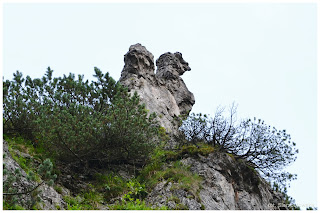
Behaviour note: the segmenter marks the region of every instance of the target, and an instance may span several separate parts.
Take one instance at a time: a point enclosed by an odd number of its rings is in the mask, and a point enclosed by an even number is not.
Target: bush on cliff
[[[74,74],[57,78],[52,77],[53,70],[49,67],[45,75],[41,78],[32,79],[28,76],[24,79],[22,73],[17,71],[14,75],[13,81],[6,80],[3,84],[3,111],[4,133],[10,134],[17,133],[31,140],[37,146],[45,146],[52,156],[65,161],[98,162],[120,162],[144,161],[153,147],[152,139],[156,137],[158,132],[158,126],[155,119],[155,114],[148,115],[147,111],[144,106],[140,104],[138,94],[130,95],[125,88],[115,81],[108,73],[104,74],[96,67],[95,72],[96,81],[89,82],[83,80],[83,76],[79,75],[77,81]]]
[[[191,114],[183,123],[180,128],[187,142],[195,144],[201,141],[212,145],[222,151],[232,154],[237,159],[244,159],[250,167],[258,170],[266,178],[273,182],[277,182],[285,190],[286,181],[295,179],[297,176],[283,171],[284,167],[295,161],[298,150],[295,143],[291,141],[290,135],[284,130],[279,130],[266,124],[260,119],[249,119],[238,122],[236,122],[236,108],[233,104],[230,109],[230,115],[227,117],[223,116],[223,109],[218,109],[214,117],[211,118],[206,115],[198,114]]]

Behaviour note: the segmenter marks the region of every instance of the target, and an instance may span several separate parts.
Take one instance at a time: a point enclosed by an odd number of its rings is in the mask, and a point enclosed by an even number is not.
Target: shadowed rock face
[[[125,54],[124,59],[125,64],[121,74],[120,80],[121,84],[127,87],[131,93],[137,92],[148,110],[157,114],[161,126],[165,127],[168,132],[174,133],[178,131],[178,123],[177,118],[181,115],[188,115],[192,108],[195,102],[194,96],[188,89],[180,76],[185,72],[191,70],[187,62],[183,59],[182,54],[178,52],[174,53],[166,53],[160,56],[156,62],[157,68],[156,74],[155,75],[154,56],[145,47],[140,44],[137,44],[130,46],[129,51]]]

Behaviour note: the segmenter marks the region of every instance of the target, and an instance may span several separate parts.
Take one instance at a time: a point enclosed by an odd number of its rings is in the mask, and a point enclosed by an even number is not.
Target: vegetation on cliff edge
[[[14,136],[18,142],[17,136],[21,136],[23,143],[9,142],[9,146],[29,152],[36,158],[42,161],[48,157],[54,162],[62,162],[68,165],[76,162],[87,169],[104,168],[112,164],[129,164],[139,168],[136,176],[126,180],[115,173],[108,171],[95,174],[88,187],[77,195],[63,197],[67,204],[67,209],[100,209],[101,205],[110,202],[109,209],[153,209],[145,203],[144,199],[153,187],[161,181],[173,182],[178,183],[178,187],[190,193],[197,199],[200,188],[201,178],[179,162],[185,156],[205,156],[213,152],[225,152],[234,160],[243,160],[251,168],[273,182],[276,190],[286,192],[286,181],[296,179],[295,175],[282,171],[286,166],[295,161],[298,152],[288,133],[284,130],[278,130],[269,126],[259,119],[254,118],[236,122],[236,106],[232,106],[228,117],[223,116],[223,109],[219,109],[213,118],[200,114],[192,114],[182,122],[179,135],[174,138],[180,144],[175,150],[164,150],[163,145],[169,138],[164,128],[158,125],[155,114],[150,114],[140,102],[137,92],[130,96],[127,89],[107,74],[103,74],[98,68],[94,68],[96,80],[89,83],[80,74],[76,80],[74,74],[57,78],[52,77],[53,71],[49,67],[45,75],[41,78],[32,79],[28,76],[24,79],[21,72],[16,72],[12,81],[6,80],[3,84],[3,130],[6,135]],[[25,165],[26,160],[16,158],[23,169],[32,171],[35,169]],[[15,205],[8,202],[4,203],[10,208]],[[12,182],[6,182],[9,188]]]

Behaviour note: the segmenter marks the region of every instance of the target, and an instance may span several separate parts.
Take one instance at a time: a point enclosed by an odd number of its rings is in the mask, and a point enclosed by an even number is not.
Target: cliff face
[[[160,207],[164,205],[173,207],[180,203],[188,209],[195,210],[205,209],[206,210],[270,210],[279,209],[282,202],[282,195],[273,191],[269,185],[263,178],[253,170],[248,167],[242,162],[238,162],[225,153],[214,152],[206,156],[199,155],[196,157],[184,157],[179,161],[184,165],[189,167],[192,173],[196,174],[202,178],[197,194],[179,187],[179,183],[172,181],[163,181],[158,184],[149,195],[147,199],[148,203],[154,206]],[[176,197],[175,201],[172,197]]]
[[[160,123],[168,132],[175,133],[178,131],[177,120],[180,115],[188,115],[188,114],[195,102],[193,94],[188,90],[183,80],[180,76],[185,72],[191,70],[187,63],[182,57],[182,53],[166,53],[160,56],[156,62],[157,70],[155,74],[154,56],[146,48],[140,44],[135,44],[130,47],[128,52],[125,54],[124,59],[125,64],[121,74],[120,82],[129,89],[131,93],[137,92],[148,110],[157,114]]]
[[[161,207],[163,205],[174,208],[177,202],[184,205],[189,209],[208,209],[213,210],[234,209],[260,210],[265,209],[278,209],[278,204],[282,201],[281,194],[276,194],[261,176],[243,163],[234,161],[230,156],[225,153],[214,152],[207,156],[189,157],[183,158],[180,162],[189,167],[192,172],[202,177],[201,188],[197,196],[191,194],[187,191],[179,188],[175,182],[166,181],[160,182],[148,196],[147,201],[150,205]],[[188,63],[182,58],[182,54],[178,52],[174,53],[166,53],[160,56],[156,62],[157,68],[156,74],[154,71],[153,55],[141,44],[135,44],[130,47],[129,51],[124,57],[125,64],[121,74],[120,82],[129,88],[130,92],[137,92],[148,110],[157,114],[159,122],[170,134],[175,134],[178,130],[176,119],[179,115],[188,115],[192,108],[195,102],[194,96],[187,88],[184,82],[180,76],[185,72],[191,70]],[[172,202],[172,197],[180,199]]]

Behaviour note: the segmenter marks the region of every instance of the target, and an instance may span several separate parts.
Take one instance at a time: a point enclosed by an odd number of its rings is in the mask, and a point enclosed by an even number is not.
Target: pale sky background
[[[266,123],[279,129],[286,129],[299,148],[298,160],[287,170],[298,175],[298,179],[292,182],[288,194],[294,198],[299,206],[303,209],[307,206],[317,206],[317,107],[317,36],[316,3],[246,3],[140,4],[131,4],[127,3],[117,4],[108,3],[102,4],[23,4],[3,4],[3,78],[11,80],[16,69],[33,78],[42,77],[48,66],[52,67],[55,77],[70,73],[84,74],[85,78],[92,79],[94,65],[104,72],[109,72],[114,79],[118,80],[124,64],[123,56],[132,44],[141,43],[157,58],[165,52],[181,52],[192,70],[186,73],[182,77],[190,91],[194,93],[196,102],[192,112],[201,112],[213,115],[218,105],[229,106],[234,100],[238,105],[238,118],[257,117],[263,119]]]

